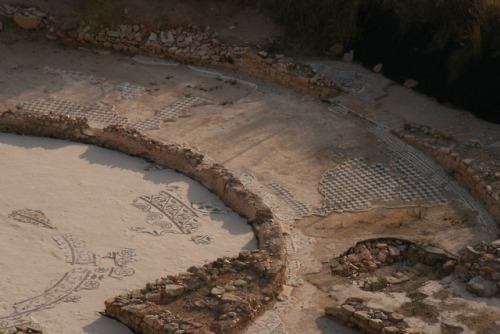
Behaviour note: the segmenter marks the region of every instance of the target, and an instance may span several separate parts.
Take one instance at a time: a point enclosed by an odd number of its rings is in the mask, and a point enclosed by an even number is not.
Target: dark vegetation
[[[355,59],[370,68],[379,63],[383,63],[383,73],[398,83],[410,78],[419,81],[418,90],[435,97],[441,102],[447,102],[473,112],[479,117],[500,124],[500,0],[294,0],[238,0],[242,5],[254,7],[258,6],[261,10],[268,11],[286,30],[286,45],[301,53],[323,56],[336,43],[346,50],[354,50]]]

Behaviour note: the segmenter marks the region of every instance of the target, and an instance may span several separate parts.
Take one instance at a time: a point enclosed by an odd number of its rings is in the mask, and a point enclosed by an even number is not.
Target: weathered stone
[[[325,308],[325,314],[346,322],[348,321],[350,315],[345,312],[341,307],[337,306],[331,306]]]
[[[396,312],[394,312],[389,315],[389,319],[395,322],[400,322],[404,320],[404,315],[401,314]]]
[[[224,294],[225,290],[224,288],[220,287],[214,287],[213,289],[212,287],[210,294],[213,295],[217,296],[220,295]]]
[[[363,259],[357,254],[354,253],[352,254],[347,255],[347,259],[349,262],[356,263],[361,261]]]
[[[378,311],[382,310],[385,308],[381,305],[373,302],[368,302],[364,305],[370,309]]]
[[[237,287],[244,287],[248,284],[247,281],[246,281],[242,279],[237,279],[239,280],[234,281],[233,285]]]
[[[476,294],[481,297],[491,297],[495,295],[498,291],[498,287],[497,287],[496,283],[482,276],[474,276],[466,285],[467,290]]]
[[[268,57],[268,53],[265,51],[260,51],[259,50],[258,55],[263,58],[267,58]]]
[[[106,36],[114,38],[119,38],[120,36],[120,32],[118,31],[109,30],[106,32]]]
[[[17,13],[13,15],[13,20],[17,25],[26,30],[34,30],[38,29],[40,24],[42,20],[40,17],[32,16],[24,16],[20,14]]]
[[[239,302],[243,300],[239,297],[233,294],[229,293],[224,293],[221,298],[221,301],[226,302]]]
[[[407,79],[403,84],[404,87],[409,88],[413,88],[418,86],[418,81],[411,79]]]
[[[375,65],[373,68],[373,72],[378,73],[380,73],[382,70],[383,65],[379,63],[380,64]]]
[[[344,52],[344,48],[342,44],[335,44],[331,46],[329,50],[330,53],[336,56],[341,56],[343,53]]]
[[[381,262],[384,263],[386,262],[387,256],[383,253],[381,252],[377,255],[376,259]]]
[[[368,323],[368,325],[372,328],[380,330],[381,329],[384,327],[383,320],[379,319],[370,319]]]
[[[383,329],[381,333],[384,334],[396,334],[400,333],[399,329],[397,327],[393,326],[388,326]]]
[[[181,285],[173,284],[167,284],[164,289],[164,295],[167,297],[175,297],[180,295],[185,291],[185,287]]]
[[[160,294],[158,293],[147,293],[145,296],[146,300],[153,302],[159,302],[160,300]]]
[[[400,255],[401,253],[400,249],[397,247],[390,245],[388,246],[389,254],[390,256],[395,257]]]
[[[357,311],[356,310],[353,306],[348,304],[345,304],[341,306],[343,313],[349,316],[353,314]]]
[[[361,319],[359,320],[367,321],[371,319],[370,315],[365,311],[356,311],[353,316],[356,318]]]
[[[148,40],[151,41],[157,41],[158,37],[158,36],[155,32],[151,32],[149,37]]]

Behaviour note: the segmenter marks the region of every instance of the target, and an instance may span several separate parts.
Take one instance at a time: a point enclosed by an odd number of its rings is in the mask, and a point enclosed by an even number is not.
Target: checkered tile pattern
[[[212,101],[203,98],[197,97],[183,97],[183,98],[176,100],[172,105],[161,110],[154,116],[163,121],[174,121],[181,117],[188,116],[185,114],[185,110],[193,106],[196,106],[211,103]]]
[[[273,183],[266,185],[271,189],[277,194],[294,210],[296,214],[302,217],[310,215],[310,211],[307,205],[295,199],[295,196],[289,191],[278,184]]]
[[[497,225],[485,208],[464,189],[458,185],[455,181],[450,179],[446,174],[444,174],[440,167],[418,150],[405,143],[393,135],[386,129],[380,126],[376,126],[368,129],[371,132],[383,143],[388,147],[397,158],[409,165],[420,173],[420,175],[425,175],[424,180],[436,187],[444,188],[457,196],[464,205],[472,211],[477,212],[477,217],[483,231],[492,232],[497,230]],[[399,166],[400,171],[404,170],[404,167]],[[443,201],[445,198],[436,196]]]
[[[440,204],[448,202],[438,187],[426,179],[422,174],[406,161],[401,159],[396,160],[395,171],[379,163],[369,164],[362,158],[356,158],[342,163],[339,167],[327,171],[323,176],[319,190],[325,197],[325,206],[316,210],[317,215],[326,215],[332,212],[361,211],[371,209],[376,201],[381,202],[386,206],[393,206],[418,201],[428,204]]]
[[[202,98],[198,97],[184,97],[177,100],[171,105],[163,109],[159,110],[153,118],[145,120],[130,124],[130,126],[135,128],[138,130],[145,131],[159,129],[162,121],[175,121],[179,118],[190,116],[184,112],[191,107],[205,104],[212,103],[212,101]]]
[[[95,102],[86,108],[86,116],[89,120],[105,125],[117,124],[124,125],[128,124],[128,119],[119,115],[108,107],[99,103]]]
[[[84,105],[60,99],[52,98],[43,99],[42,97],[38,99],[32,100],[23,104],[22,109],[30,112],[39,113],[43,113],[47,114],[52,112],[53,113],[64,115],[77,116],[84,117]]]
[[[145,87],[137,85],[127,82],[126,82],[117,86],[118,91],[122,92],[121,93],[121,97],[126,100],[132,99],[137,97],[141,95],[145,90]]]
[[[403,200],[407,202],[411,202],[423,199],[433,204],[442,204],[448,202],[438,187],[439,184],[434,183],[431,178],[430,182],[420,173],[407,161],[399,158],[397,161],[396,167],[399,172],[405,176],[399,180],[403,188],[400,194]]]
[[[74,117],[85,117],[90,121],[105,125],[118,124],[124,125],[128,123],[127,119],[118,115],[109,108],[96,102],[90,105],[86,106],[69,101],[53,98],[46,98],[48,99],[39,98],[28,102],[23,105],[22,109],[30,112],[46,114],[51,113],[73,116]]]
[[[161,120],[157,118],[153,118],[131,123],[129,126],[134,128],[140,131],[145,131],[158,129],[160,128]]]

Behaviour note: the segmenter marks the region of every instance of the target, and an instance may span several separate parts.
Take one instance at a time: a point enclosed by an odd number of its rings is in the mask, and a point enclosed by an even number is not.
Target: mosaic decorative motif
[[[196,244],[201,244],[205,245],[213,243],[214,240],[213,237],[206,235],[198,235],[194,236],[190,239]]]
[[[67,115],[75,117],[85,117],[89,120],[98,123],[106,125],[115,124],[126,125],[128,122],[127,118],[122,117],[115,113],[108,107],[96,102],[86,106],[61,99],[51,98],[45,98],[47,99],[40,98],[28,102],[23,105],[21,109],[31,112],[44,114],[53,113],[63,115]]]
[[[85,111],[85,116],[90,120],[104,125],[108,125],[115,124],[124,125],[124,126],[128,124],[128,119],[119,115],[115,112],[109,107],[97,102],[94,102],[87,107]]]
[[[79,117],[85,117],[84,109],[85,109],[84,105],[52,97],[47,98],[41,98],[37,99],[27,102],[22,105],[22,109],[30,112],[47,114],[52,112],[57,114],[74,116]]]
[[[0,330],[5,330],[18,326],[31,324],[29,317],[30,314],[43,309],[50,308],[61,302],[77,302],[81,297],[74,293],[83,290],[91,290],[99,288],[102,281],[109,277],[117,279],[122,279],[135,273],[134,269],[127,266],[132,262],[136,261],[135,256],[135,251],[129,248],[115,252],[111,252],[102,257],[95,254],[85,249],[85,242],[70,235],[60,235],[53,238],[59,246],[64,252],[66,262],[73,266],[76,265],[92,265],[92,268],[79,267],[73,268],[67,272],[56,282],[42,293],[38,295],[16,303],[12,307],[12,312],[9,316],[0,317]],[[113,264],[106,266],[101,266],[101,262],[108,259],[112,260]]]
[[[396,174],[387,167],[379,163],[368,164],[364,158],[356,158],[344,162],[336,168],[326,171],[321,180],[319,191],[325,196],[324,207],[317,209],[317,214],[326,215],[331,212],[358,211],[368,210],[377,205],[373,201],[382,202],[382,206],[396,206],[400,203],[408,203],[415,200],[424,201],[428,204],[440,204],[448,202],[437,186],[426,180],[420,173],[405,162],[397,161],[397,168],[401,175]]]
[[[51,229],[55,229],[50,222],[50,220],[43,212],[39,210],[26,209],[14,210],[8,216],[20,222],[27,223],[35,225],[39,225],[43,227]]]
[[[161,191],[156,195],[140,196],[133,201],[132,205],[146,213],[146,222],[151,226],[145,227],[135,227],[129,229],[136,232],[147,233],[156,236],[160,236],[167,233],[182,234],[191,234],[198,229],[203,221],[205,216],[212,214],[229,214],[230,210],[220,205],[209,202],[191,203],[183,198],[179,187],[169,185],[165,191]],[[192,238],[193,241],[198,240],[198,236]]]
[[[423,175],[429,176],[425,178],[434,184],[445,188],[455,194],[467,208],[478,214],[478,221],[483,231],[488,232],[494,232],[498,230],[493,219],[480,203],[473,198],[466,190],[461,187],[453,180],[447,177],[442,171],[440,167],[418,150],[405,143],[393,135],[386,129],[380,126],[376,126],[369,129],[378,139],[386,145],[399,160],[401,164],[399,168],[403,169],[409,166]]]
[[[310,215],[310,211],[306,204],[295,199],[295,195],[294,195],[289,191],[278,184],[272,183],[267,186],[280,196],[299,216],[304,217]]]
[[[180,118],[190,116],[186,112],[187,109],[191,107],[196,106],[212,103],[212,101],[199,97],[182,97],[174,102],[169,106],[158,111],[153,118],[145,120],[140,121],[135,123],[131,123],[130,126],[143,131],[159,129],[160,125],[162,121],[175,121]]]
[[[158,195],[142,196],[133,201],[133,205],[147,214],[146,221],[151,226],[150,228],[142,227],[132,228],[133,231],[151,234],[151,235],[160,236],[166,233],[185,234],[191,234],[199,228],[199,214],[189,206],[185,204],[179,199],[165,191],[161,191]]]
[[[141,95],[145,90],[145,87],[127,82],[126,82],[117,86],[118,91],[121,92],[121,97],[126,100],[132,99],[137,97]]]
[[[100,264],[101,260],[101,257],[87,250],[86,249],[86,243],[83,241],[76,238],[71,235],[61,235],[59,236],[54,236],[53,238],[58,245],[60,249],[64,251],[66,262],[72,265],[78,264],[83,265],[92,264],[96,266]]]

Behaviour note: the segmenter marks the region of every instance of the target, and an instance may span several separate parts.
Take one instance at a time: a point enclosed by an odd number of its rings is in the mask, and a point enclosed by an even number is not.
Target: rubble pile
[[[365,302],[362,298],[351,297],[339,306],[325,307],[325,314],[331,316],[359,329],[364,333],[371,334],[412,334],[421,333],[407,325],[402,314],[398,313],[393,310],[371,302]]]

